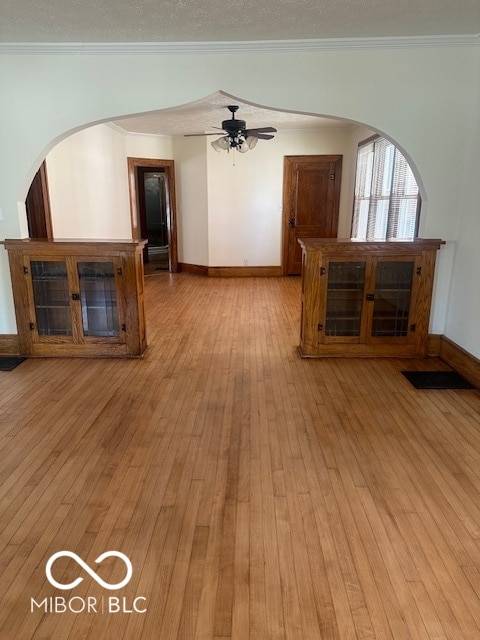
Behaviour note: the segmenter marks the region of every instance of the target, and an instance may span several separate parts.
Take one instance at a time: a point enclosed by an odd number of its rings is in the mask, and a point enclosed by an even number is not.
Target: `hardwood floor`
[[[148,349],[143,359],[29,359],[11,372],[0,372],[0,520],[0,639],[5,640],[424,640],[477,640],[480,636],[480,395],[478,391],[417,391],[400,374],[401,369],[426,367],[421,360],[302,360],[297,356],[300,290],[299,278],[205,278],[187,274],[161,273],[147,277]],[[63,586],[82,576],[83,580],[75,589],[58,590],[46,579],[46,563],[54,553],[70,549],[110,585],[123,580],[126,564],[117,557],[94,563],[103,552],[117,549],[131,560],[134,575],[122,590],[106,590],[72,558],[58,558],[50,571]],[[439,360],[428,360],[428,368],[445,368]]]

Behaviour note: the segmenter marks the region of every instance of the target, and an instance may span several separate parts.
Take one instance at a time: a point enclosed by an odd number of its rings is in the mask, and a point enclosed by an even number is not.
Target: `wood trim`
[[[356,254],[360,252],[369,253],[376,255],[381,253],[383,257],[387,257],[401,255],[411,256],[412,255],[421,255],[424,250],[429,248],[438,249],[446,242],[442,240],[430,238],[418,238],[412,241],[408,240],[383,241],[359,241],[348,238],[302,238],[298,240],[303,248],[307,251],[316,251],[320,250],[326,254],[336,254],[340,251],[347,254],[351,253]]]
[[[186,263],[178,262],[178,271],[181,272],[190,273],[196,275],[208,276],[208,267],[201,265],[197,265]]]
[[[480,360],[471,354],[447,337],[442,336],[440,346],[440,357],[449,365],[456,370],[468,380],[473,385],[480,389]]]
[[[136,182],[136,167],[155,167],[164,170],[167,178],[167,182],[168,232],[170,260],[170,272],[178,272],[178,253],[177,230],[176,200],[174,160],[169,160],[127,157],[130,202],[132,233],[132,238],[140,240],[140,228],[138,212],[138,196]]]
[[[282,198],[282,276],[288,276],[288,267],[289,227],[291,191],[290,187],[291,179],[291,165],[290,156],[285,156],[283,162],[283,175]]]
[[[208,267],[207,270],[208,275],[214,277],[275,277],[282,276],[282,266],[248,267],[239,266],[241,267]]]
[[[196,265],[185,263],[178,263],[178,271],[211,277],[280,277],[283,275],[281,266],[270,266],[246,267],[242,266],[228,267],[212,267],[200,265]]]
[[[439,334],[429,334],[428,339],[427,346],[427,350],[426,357],[440,357],[441,344],[443,336]],[[302,358],[315,358],[318,356],[311,356],[303,354],[301,346],[297,347],[297,351]],[[365,357],[365,354],[356,353],[352,353],[350,357]],[[406,357],[404,356],[400,356],[396,353],[390,357]],[[328,352],[324,357],[328,357]],[[334,355],[336,356],[331,357],[338,357],[338,355]],[[408,358],[412,356],[407,355]]]
[[[441,348],[442,335],[438,334],[429,334],[427,341],[427,357],[439,357]]]
[[[20,351],[19,336],[15,334],[4,334],[0,336],[0,355],[19,355]]]
[[[91,239],[87,240],[79,239],[61,239],[47,240],[32,238],[25,238],[21,239],[5,239],[2,243],[8,251],[26,251],[30,253],[40,252],[43,255],[64,255],[68,252],[71,255],[84,255],[107,256],[115,255],[120,251],[131,253],[135,253],[138,247],[143,248],[146,240],[103,240]]]

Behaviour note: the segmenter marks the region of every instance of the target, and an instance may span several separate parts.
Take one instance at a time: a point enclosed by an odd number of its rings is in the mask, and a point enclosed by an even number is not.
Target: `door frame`
[[[137,167],[150,167],[153,169],[160,169],[165,172],[166,178],[167,228],[169,252],[169,272],[178,272],[178,257],[177,234],[175,182],[174,160],[169,160],[129,157],[127,158],[132,230],[132,238],[136,240],[140,240],[141,231],[138,200],[137,175]]]
[[[339,163],[340,173],[342,169],[342,162],[343,158],[342,154],[317,154],[313,155],[290,155],[284,156],[283,179],[282,225],[282,275],[287,277],[288,273],[289,239],[289,223],[292,205],[292,200],[294,192],[292,188],[292,165],[297,162],[311,163],[318,162],[320,158],[321,160]],[[337,181],[335,196],[337,211],[339,210],[341,179]]]

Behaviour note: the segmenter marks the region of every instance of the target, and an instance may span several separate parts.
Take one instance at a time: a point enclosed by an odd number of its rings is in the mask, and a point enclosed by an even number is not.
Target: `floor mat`
[[[0,371],[9,371],[13,369],[21,363],[27,359],[26,357],[13,356],[9,357],[0,357]]]
[[[468,381],[455,371],[403,371],[401,372],[416,389],[471,389],[476,388],[468,382]]]

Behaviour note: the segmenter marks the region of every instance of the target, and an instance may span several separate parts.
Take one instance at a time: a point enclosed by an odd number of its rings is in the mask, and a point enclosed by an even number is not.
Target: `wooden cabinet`
[[[300,353],[303,357],[342,356],[426,356],[427,341],[436,253],[443,241],[439,240],[416,240],[412,242],[364,242],[336,239],[299,239],[302,249],[302,296]]]
[[[97,241],[47,241],[27,239],[23,240],[4,240],[9,256],[20,348],[22,355],[42,356],[139,356],[146,349],[143,267],[142,251],[146,241],[105,242]]]

